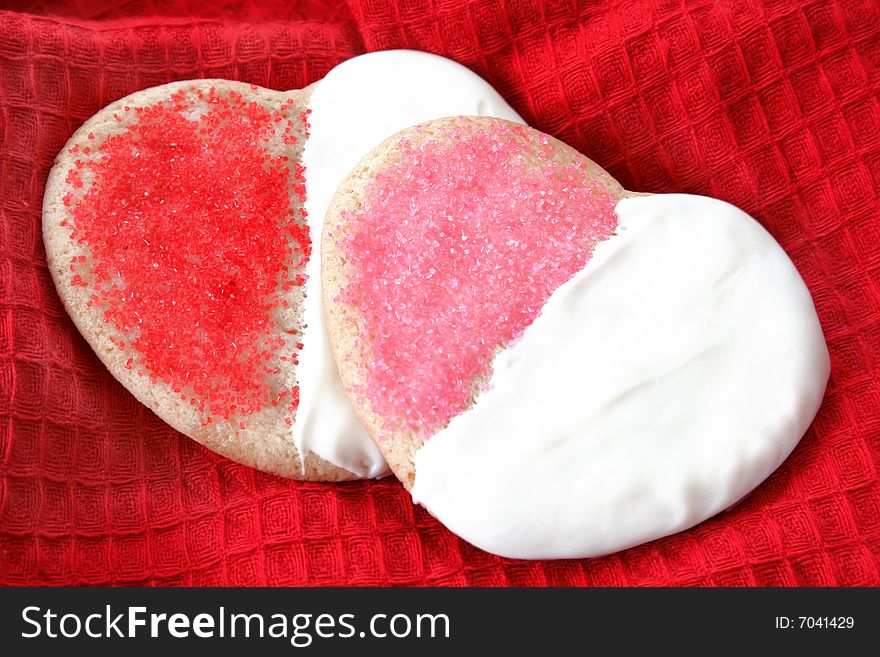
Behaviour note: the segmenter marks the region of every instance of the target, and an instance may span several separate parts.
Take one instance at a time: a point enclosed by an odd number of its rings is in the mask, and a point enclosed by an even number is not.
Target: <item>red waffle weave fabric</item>
[[[880,7],[862,0],[759,3],[753,0],[590,3],[567,0],[373,0],[333,2],[155,0],[31,2],[18,0],[0,15],[0,546],[0,584],[16,585],[880,585],[880,186]],[[112,100],[141,88],[179,79],[217,76],[288,90],[317,80],[336,63],[365,51],[404,47],[430,51],[455,59],[487,78],[531,124],[568,142],[604,166],[629,189],[654,192],[683,191],[720,197],[743,207],[765,225],[791,255],[813,293],[831,352],[832,375],[826,399],[813,426],[787,463],[743,503],[695,529],[602,559],[528,563],[489,556],[458,539],[417,507],[395,481],[327,485],[292,482],[256,472],[214,455],[170,429],[137,402],[108,374],[68,320],[49,278],[40,233],[41,198],[52,159],[80,123]]]

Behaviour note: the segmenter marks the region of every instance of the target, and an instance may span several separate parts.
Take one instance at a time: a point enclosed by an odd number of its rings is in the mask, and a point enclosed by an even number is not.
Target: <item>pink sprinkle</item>
[[[336,300],[359,308],[364,320],[362,336],[370,344],[371,366],[363,369],[366,386],[354,393],[364,396],[390,429],[403,427],[425,438],[469,406],[474,378],[489,375],[495,349],[516,339],[541,311],[552,292],[585,266],[596,244],[609,237],[616,225],[615,198],[579,163],[562,165],[554,159],[554,147],[539,132],[501,122],[472,133],[464,124],[451,123],[443,143],[433,140],[415,148],[406,138],[400,141],[401,158],[378,174],[366,188],[363,209],[344,217],[353,232],[339,244],[353,268],[352,278]]]

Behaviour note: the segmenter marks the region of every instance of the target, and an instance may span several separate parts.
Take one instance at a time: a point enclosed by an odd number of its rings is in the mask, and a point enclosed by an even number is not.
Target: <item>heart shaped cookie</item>
[[[84,337],[118,380],[169,424],[221,454],[260,469],[295,478],[333,480],[381,476],[388,467],[358,420],[337,378],[320,311],[319,241],[327,202],[346,171],[374,144],[412,123],[452,113],[483,111],[518,120],[518,116],[485,81],[457,63],[421,52],[395,51],[365,55],[341,64],[316,84],[303,90],[279,92],[225,80],[182,81],[142,91],[111,104],[84,124],[60,153],[48,180],[43,209],[43,229],[49,267],[64,305]]]
[[[560,142],[535,130],[496,119],[461,117],[428,122],[397,134],[367,155],[340,186],[328,210],[322,248],[325,312],[342,379],[360,415],[394,471],[421,504],[458,535],[489,552],[516,558],[572,558],[605,554],[689,528],[735,503],[775,470],[802,437],[820,405],[829,373],[828,352],[809,292],[786,254],[763,227],[742,211],[722,201],[693,195],[647,195],[628,192],[594,163]]]

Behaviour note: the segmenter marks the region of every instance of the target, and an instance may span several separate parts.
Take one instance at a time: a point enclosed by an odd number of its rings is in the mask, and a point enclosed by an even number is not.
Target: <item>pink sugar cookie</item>
[[[810,294],[787,255],[759,223],[731,204],[698,195],[628,193],[593,162],[537,130],[495,119],[460,117],[426,123],[398,133],[367,156],[341,185],[330,206],[322,240],[324,302],[333,349],[346,390],[390,466],[418,502],[460,537],[492,553],[513,558],[571,558],[599,556],[684,530],[737,502],[779,466],[807,429],[820,405],[829,373],[828,353]]]

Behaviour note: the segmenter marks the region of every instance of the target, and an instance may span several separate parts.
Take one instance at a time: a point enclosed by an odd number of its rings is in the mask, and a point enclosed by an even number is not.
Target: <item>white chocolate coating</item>
[[[719,200],[689,195],[654,195],[622,199],[615,208],[619,218],[617,234],[599,245],[586,268],[554,292],[540,315],[515,344],[497,354],[489,386],[472,408],[456,417],[417,452],[413,498],[457,534],[489,552],[515,558],[579,558],[607,554],[689,528],[739,501],[779,466],[800,440],[819,408],[829,375],[829,356],[811,297],[790,259],[765,229],[741,210]]]
[[[487,115],[523,123],[519,116],[488,83],[465,67],[445,58],[417,51],[395,50],[366,54],[344,62],[332,70],[317,84],[309,102],[311,129],[303,151],[307,192],[306,207],[313,244],[312,257],[307,265],[306,297],[303,310],[305,327],[297,368],[300,396],[296,419],[292,427],[294,440],[300,453],[310,450],[327,460],[362,477],[379,477],[388,473],[387,464],[357,417],[340,380],[329,343],[322,307],[320,264],[320,238],[327,208],[338,185],[349,171],[368,151],[398,131],[424,121],[455,115]]]

